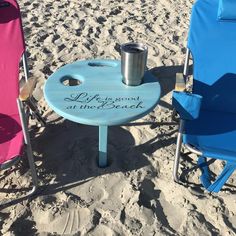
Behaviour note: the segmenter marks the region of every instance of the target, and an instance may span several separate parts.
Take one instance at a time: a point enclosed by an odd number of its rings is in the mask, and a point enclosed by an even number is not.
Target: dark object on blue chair
[[[218,192],[236,168],[236,70],[236,63],[235,59],[236,51],[236,46],[235,42],[236,36],[236,21],[220,21],[217,16],[221,6],[232,6],[234,2],[234,10],[236,7],[236,1],[224,0],[197,0],[193,7],[187,48],[187,56],[185,68],[187,68],[189,59],[190,51],[194,61],[193,80],[193,95],[189,95],[183,92],[174,92],[173,97],[173,104],[180,117],[180,124],[178,136],[173,175],[175,181],[178,182],[178,169],[182,142],[191,151],[200,156],[198,164],[203,173],[200,179],[204,187],[213,192]],[[226,162],[225,167],[214,183],[211,183],[211,179],[206,158],[210,158],[222,160]],[[231,12],[225,8],[224,13]],[[230,5],[225,4],[230,2]]]

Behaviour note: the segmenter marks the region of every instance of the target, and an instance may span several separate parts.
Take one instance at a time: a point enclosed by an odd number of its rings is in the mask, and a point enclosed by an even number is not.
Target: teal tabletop
[[[120,61],[116,60],[84,60],[82,61],[77,61],[71,64],[66,65],[62,67],[50,76],[46,82],[44,89],[45,98],[50,107],[57,113],[63,117],[72,121],[84,124],[101,126],[102,125],[106,126],[123,124],[141,117],[150,112],[157,104],[160,98],[160,86],[157,80],[149,71],[145,72],[144,81],[140,86],[127,86],[122,81],[121,68]]]

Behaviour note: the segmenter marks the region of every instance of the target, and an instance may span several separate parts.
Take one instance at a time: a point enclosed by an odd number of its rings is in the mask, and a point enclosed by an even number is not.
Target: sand
[[[32,77],[39,78],[34,94],[48,122],[46,127],[36,128],[35,122],[31,121],[31,140],[40,182],[40,187],[38,195],[5,208],[0,209],[0,235],[88,235],[100,236],[121,235],[221,235],[228,236],[236,235],[236,175],[234,174],[219,194],[211,194],[203,190],[199,180],[200,171],[196,167],[196,156],[185,151],[180,166],[181,171],[186,170],[182,185],[172,181],[172,170],[175,148],[177,124],[171,121],[171,98],[176,72],[182,72],[192,0],[100,0],[94,1],[90,0],[70,1],[48,0],[40,1],[20,0],[20,4],[28,50],[29,64]],[[81,59],[102,58],[120,59],[119,45],[131,41],[144,42],[149,47],[148,66],[159,80],[162,87],[162,95],[160,103],[150,114],[132,123],[121,126],[110,127],[108,145],[109,165],[106,169],[97,167],[98,128],[74,123],[60,118],[47,105],[43,97],[43,85],[48,77],[62,65]],[[9,170],[0,172],[0,200],[14,197],[13,191],[3,189],[9,188],[26,190],[29,186],[30,175],[26,157],[18,165]],[[224,165],[217,160],[212,169],[216,175]],[[25,191],[20,191],[15,195],[22,196]]]

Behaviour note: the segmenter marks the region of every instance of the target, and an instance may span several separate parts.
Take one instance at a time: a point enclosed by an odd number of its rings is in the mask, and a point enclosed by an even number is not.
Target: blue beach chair
[[[190,29],[188,38],[186,62],[183,76],[187,77],[190,54],[192,55],[193,63],[193,82],[192,93],[180,91],[174,91],[173,96],[173,104],[180,117],[180,122],[174,166],[173,177],[176,182],[179,182],[178,171],[182,143],[188,149],[199,156],[198,164],[202,172],[200,179],[204,187],[211,192],[218,192],[226,182],[236,168],[236,0],[197,0],[193,7],[192,11]],[[207,158],[219,159],[225,161],[225,165],[222,172],[212,184],[208,165]]]

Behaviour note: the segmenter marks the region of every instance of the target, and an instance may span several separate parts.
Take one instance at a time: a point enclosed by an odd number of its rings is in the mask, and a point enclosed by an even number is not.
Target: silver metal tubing
[[[33,186],[31,190],[25,195],[15,199],[7,200],[6,201],[4,200],[0,202],[0,207],[2,207],[6,206],[10,204],[14,204],[31,196],[35,194],[37,190],[37,187],[35,186]]]
[[[25,51],[22,56],[23,64],[24,72],[26,81],[28,81],[29,75],[29,71],[28,64],[27,60],[26,51]]]
[[[189,144],[185,144],[185,147],[190,151],[195,154],[196,154],[200,156],[202,155],[202,152],[198,150],[194,147]]]
[[[38,187],[38,180],[35,165],[32,152],[32,149],[30,141],[30,137],[29,135],[27,121],[23,105],[22,101],[21,101],[18,99],[17,98],[17,103],[19,111],[20,117],[21,120],[24,137],[25,143],[27,147],[27,154],[29,165],[31,170],[32,178],[33,183],[36,188]]]
[[[10,160],[3,162],[5,163],[0,164],[0,170],[2,170],[10,168],[12,166],[17,164],[20,160],[20,156],[17,156],[15,157]]]
[[[190,54],[190,50],[187,48],[185,60],[183,74],[185,78],[190,74],[188,74],[189,70],[189,62]]]
[[[180,120],[179,127],[179,131],[178,131],[176,147],[175,157],[173,169],[173,178],[175,182],[179,182],[178,172],[180,156],[182,144],[182,140],[184,125],[184,121],[182,120]]]

